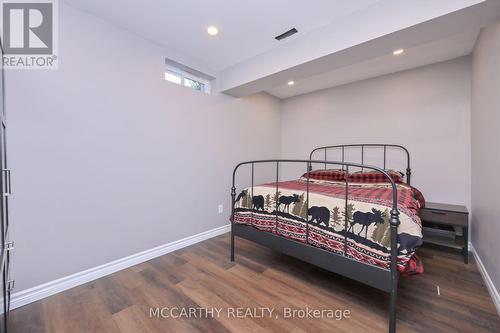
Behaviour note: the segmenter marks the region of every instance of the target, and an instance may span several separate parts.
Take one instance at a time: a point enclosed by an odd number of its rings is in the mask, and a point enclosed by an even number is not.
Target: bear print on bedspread
[[[253,198],[250,190],[244,190],[242,196],[238,195],[239,200],[235,200],[235,223],[240,223],[250,225],[260,230],[279,234],[285,237],[300,241],[305,243],[306,237],[306,224],[307,204],[305,201],[305,193],[294,193],[293,191],[281,190],[276,193],[276,189],[272,187],[258,186],[253,189]]]
[[[309,220],[308,243],[342,255],[346,252],[347,256],[362,262],[386,268],[390,267],[390,212],[392,204],[392,200],[373,200],[363,195],[350,197],[346,205],[344,193],[332,191],[332,193],[322,193],[312,192],[309,196]],[[398,242],[402,243],[399,247],[398,268],[402,271],[413,254],[416,247],[422,244],[421,224],[420,220],[414,212],[401,207],[400,212],[401,223],[398,229]],[[324,220],[328,215],[329,211],[329,220],[327,224]],[[345,235],[347,235],[347,247],[345,243]],[[345,192],[345,186],[340,185]]]
[[[311,186],[308,204],[305,185],[299,181],[280,182],[278,194],[274,184],[255,186],[252,193],[250,189],[240,192],[235,201],[235,222],[250,225],[258,229],[310,244],[338,254],[344,254],[356,260],[386,268],[390,265],[390,229],[389,224],[392,201],[389,192],[385,193],[384,185],[373,185],[366,189],[359,185],[350,185],[349,193],[353,193],[346,205],[345,198],[345,186],[332,184],[317,187]],[[418,246],[422,244],[421,224],[416,212],[400,204],[400,225],[398,229],[398,268],[402,270]],[[405,188],[398,189],[402,196],[411,195],[411,188],[407,194]],[[347,235],[347,248],[345,244],[345,235]],[[380,196],[373,194],[382,191]],[[371,194],[367,195],[365,190]]]

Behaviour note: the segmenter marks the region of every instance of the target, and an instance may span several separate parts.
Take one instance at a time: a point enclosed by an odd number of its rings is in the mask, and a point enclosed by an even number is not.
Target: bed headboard
[[[345,162],[345,152],[346,148],[359,148],[360,150],[361,164],[364,164],[365,150],[366,147],[375,148],[380,148],[383,152],[383,169],[386,169],[387,155],[387,148],[394,148],[402,150],[406,153],[407,160],[406,175],[406,181],[409,186],[410,184],[411,173],[410,160],[410,155],[408,150],[404,147],[400,145],[390,144],[374,144],[370,143],[368,144],[350,144],[340,145],[324,146],[315,148],[310,152],[309,159],[312,160],[313,154],[317,152],[324,151],[324,160],[327,161],[327,152],[330,150],[341,150],[342,162]],[[326,163],[325,166],[326,169]],[[309,167],[312,168],[312,166]]]

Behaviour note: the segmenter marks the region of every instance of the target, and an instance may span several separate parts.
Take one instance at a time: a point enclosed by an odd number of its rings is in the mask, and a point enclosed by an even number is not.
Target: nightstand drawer
[[[445,211],[431,209],[425,208],[421,210],[420,216],[423,221],[432,222],[438,224],[452,225],[461,226],[468,226],[468,216],[467,214]]]

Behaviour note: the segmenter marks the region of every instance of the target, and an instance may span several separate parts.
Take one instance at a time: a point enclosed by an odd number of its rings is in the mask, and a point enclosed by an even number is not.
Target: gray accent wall
[[[170,51],[112,26],[101,20],[61,3],[60,28],[60,65],[58,70],[41,70],[7,71],[6,78],[10,159],[14,195],[11,201],[12,238],[17,246],[13,255],[13,276],[16,280],[16,292],[195,234],[228,224],[231,173],[234,165],[241,160],[280,157],[280,100],[265,94],[238,99],[219,94],[208,95],[164,81],[165,57],[170,55]],[[218,214],[218,204],[224,204],[224,214]]]
[[[491,279],[497,290],[500,290],[500,257],[498,253],[498,246],[500,242],[500,208],[498,194],[498,186],[499,182],[496,175],[500,167],[500,22],[481,31],[473,53],[471,132],[472,144],[472,242]]]

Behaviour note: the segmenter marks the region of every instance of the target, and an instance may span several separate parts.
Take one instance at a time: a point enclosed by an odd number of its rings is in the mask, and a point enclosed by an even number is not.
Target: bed
[[[234,261],[234,239],[236,235],[368,285],[390,293],[389,332],[395,332],[396,316],[397,283],[400,274],[406,275],[422,272],[423,268],[415,253],[416,248],[422,244],[422,227],[418,211],[426,204],[421,193],[410,185],[411,170],[409,150],[399,145],[383,144],[357,144],[319,147],[312,151],[308,160],[265,160],[244,162],[237,165],[233,173],[231,227],[231,260]],[[254,185],[256,164],[276,164],[276,181]],[[406,174],[386,169],[388,151],[401,150],[406,156]],[[305,172],[296,179],[279,181],[280,167],[286,164],[303,164]],[[235,178],[238,169],[244,165],[251,165],[251,186],[236,191]],[[381,167],[364,164],[365,152],[368,148],[379,149],[384,158]],[[345,151],[359,149],[361,163],[347,162]],[[341,150],[340,161],[329,161],[326,153],[332,150]],[[313,160],[313,154],[324,151],[322,160]]]

